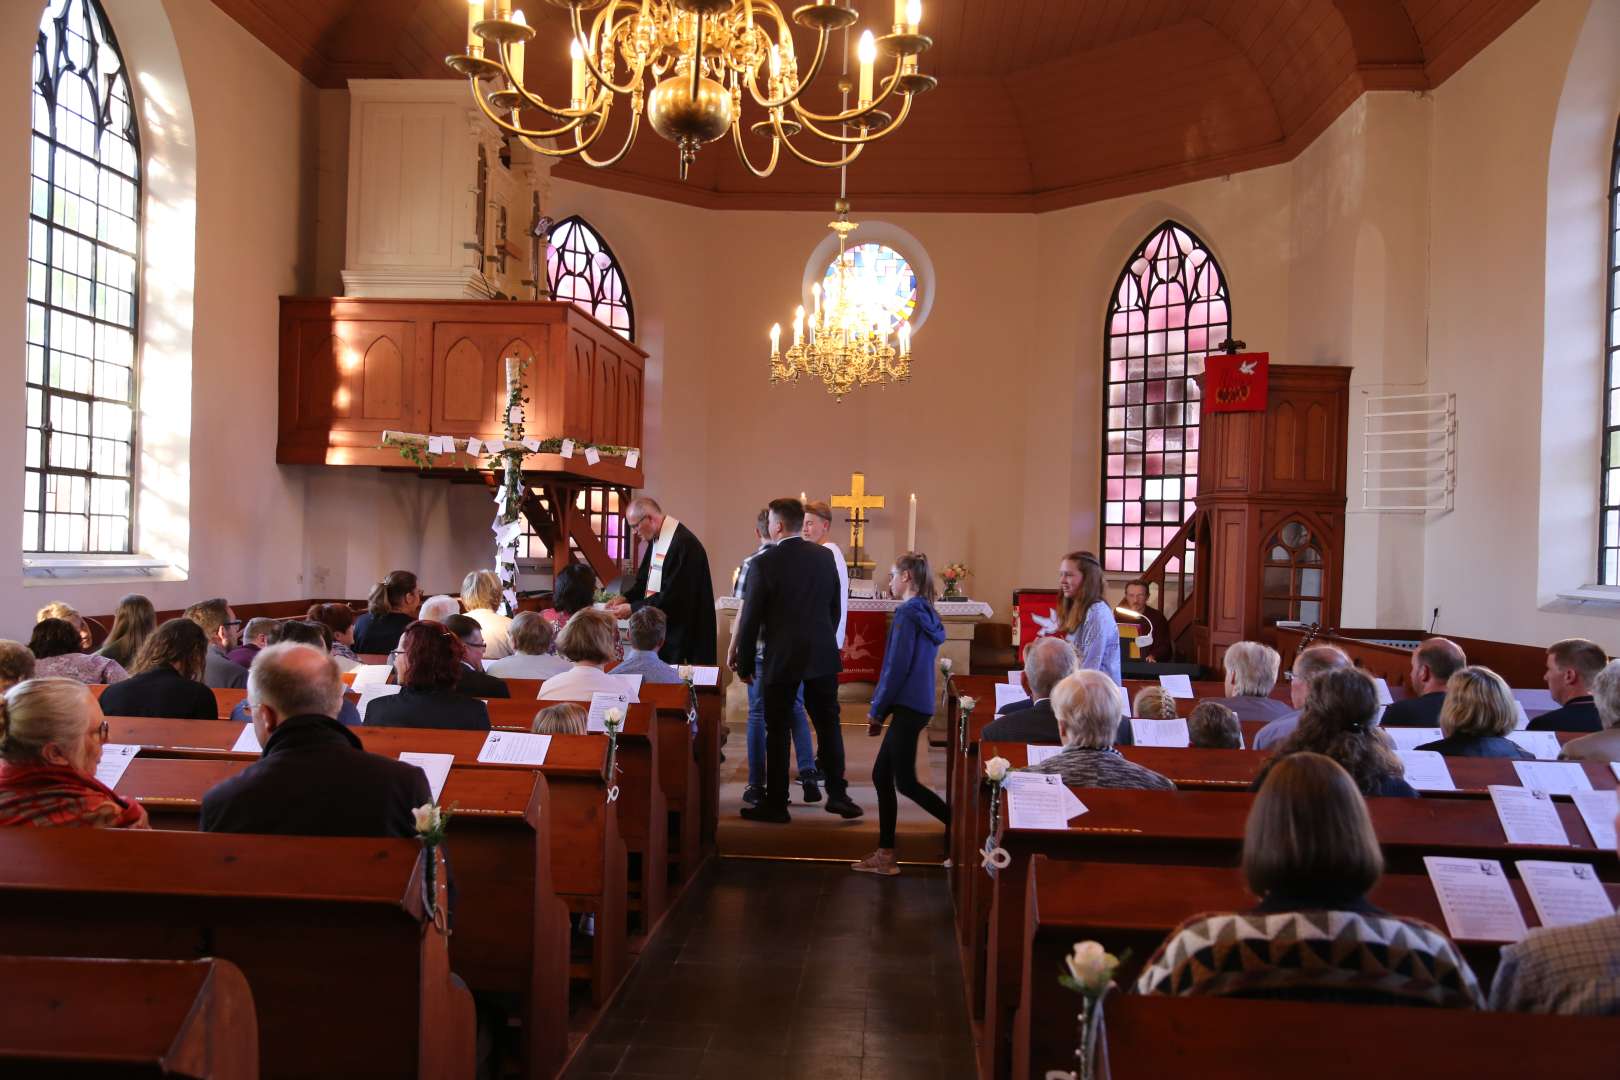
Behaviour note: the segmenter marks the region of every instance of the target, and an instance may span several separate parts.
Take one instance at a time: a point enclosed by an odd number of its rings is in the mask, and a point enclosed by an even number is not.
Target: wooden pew
[[[11,829],[0,835],[0,954],[186,960],[209,956],[227,959],[241,969],[253,993],[263,1074],[274,1077],[365,1075],[471,1077],[475,1066],[474,1010],[467,987],[450,973],[448,936],[433,927],[424,907],[422,850],[415,840],[220,835],[137,830]],[[209,770],[224,762],[156,762]],[[120,1000],[108,996],[101,1008],[117,1013]]]
[[[710,783],[718,794],[718,710],[709,719],[711,727],[705,728],[704,707],[706,696],[701,689],[696,692],[698,731],[694,734],[688,713],[693,699],[683,684],[642,685],[641,700],[655,708],[659,730],[661,784],[669,811],[670,861],[678,881],[689,881],[707,855],[703,839],[703,815]],[[714,761],[706,762],[705,753],[713,749]],[[706,698],[718,703],[717,694]]]
[[[1491,1014],[1471,1011],[1230,999],[1114,996],[1105,1004],[1098,1076],[1104,1080],[1162,1080],[1167,1077],[1195,1076],[1202,1080],[1251,1080],[1255,1077],[1305,1075],[1314,1080],[1361,1080],[1397,1069],[1400,1075],[1436,1080],[1477,1080],[1523,1076],[1574,1077],[1612,1075],[1614,1059],[1613,1018]]]
[[[569,975],[589,981],[593,1003],[604,1003],[627,970],[625,851],[617,832],[617,815],[606,799],[606,737],[556,736],[542,769],[454,765],[440,799],[455,812],[447,845],[458,888],[453,955],[457,969],[476,989],[522,994],[529,1076],[550,1076],[566,1054]],[[251,758],[222,754],[199,760],[155,758],[143,749],[117,785],[118,793],[140,800],[159,828],[195,828],[202,793],[250,763]],[[479,733],[375,728],[367,736],[369,749],[395,757],[400,749],[466,755],[468,740],[482,744]],[[589,959],[576,967],[569,963],[569,910],[596,916],[597,930]],[[129,720],[122,723],[205,725],[209,722]]]
[[[1128,989],[1169,932],[1186,919],[1200,913],[1251,910],[1257,901],[1247,890],[1240,870],[1233,868],[1132,865],[1067,861],[1035,856],[1026,888],[1026,936],[1020,952],[1019,1003],[1013,1029],[1012,1077],[1040,1079],[1048,1069],[1072,1064],[1078,997],[1056,983],[1075,942],[1095,939],[1116,955],[1132,952],[1115,977],[1119,985]],[[1446,923],[1428,877],[1420,875],[1385,875],[1370,895],[1371,902],[1395,915],[1418,919],[1444,931]],[[1458,940],[1459,947],[1485,990],[1499,962],[1501,943]],[[1528,927],[1541,924],[1521,882],[1512,882]],[[1608,884],[1611,901],[1620,902],[1620,885]]]
[[[175,961],[2,956],[0,960],[0,985],[11,989],[0,1012],[0,1072],[18,1076],[177,1077],[213,1080],[254,1080],[259,1074],[258,1034],[252,994],[240,969],[226,959]]]
[[[1004,814],[998,840],[1012,860],[992,881],[972,894],[979,919],[988,919],[981,984],[977,965],[969,989],[982,985],[984,1035],[981,1045],[991,1077],[1007,1077],[1011,1064],[1011,1019],[1019,994],[1017,954],[1024,940],[1026,887],[1031,855],[1086,861],[1228,867],[1238,866],[1251,794],[1198,791],[1140,791],[1079,788],[1074,790],[1089,812],[1073,820],[1066,830],[1021,830],[1008,828]],[[1602,881],[1620,881],[1620,861],[1613,851],[1597,848],[1573,804],[1564,802],[1556,806],[1571,842],[1570,846],[1508,846],[1492,805],[1481,800],[1374,798],[1367,803],[1389,873],[1424,874],[1424,855],[1501,859],[1520,857],[1592,863]],[[985,753],[1011,752],[1011,745],[986,743]]]

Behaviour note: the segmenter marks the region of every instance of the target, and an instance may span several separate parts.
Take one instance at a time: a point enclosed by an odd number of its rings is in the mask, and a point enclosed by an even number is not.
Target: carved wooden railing
[[[1139,577],[1148,584],[1158,598],[1158,606],[1169,622],[1172,643],[1179,641],[1194,621],[1197,613],[1195,599],[1196,569],[1188,570],[1186,555],[1195,550],[1197,529],[1203,520],[1205,511],[1196,508],[1174,535],[1164,544],[1158,556]]]

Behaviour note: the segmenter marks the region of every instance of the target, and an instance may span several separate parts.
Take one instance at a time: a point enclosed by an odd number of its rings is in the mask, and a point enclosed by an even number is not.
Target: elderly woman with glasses
[[[6,692],[0,702],[0,825],[149,828],[145,808],[122,798],[94,777],[108,729],[98,702],[84,683],[62,677],[25,680]]]

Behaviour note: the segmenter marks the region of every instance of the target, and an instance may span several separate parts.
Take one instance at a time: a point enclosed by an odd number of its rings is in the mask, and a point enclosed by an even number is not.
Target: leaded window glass
[[[1617,126],[1607,202],[1608,220],[1608,262],[1606,310],[1607,314],[1605,364],[1606,386],[1603,453],[1602,516],[1600,539],[1600,584],[1620,586],[1620,125]]]
[[[23,549],[30,552],[125,553],[132,551],[137,389],[136,331],[140,229],[140,152],[130,85],[113,33],[96,0],[49,0],[40,23],[33,63],[26,353],[27,434]]]
[[[1230,310],[1225,276],[1204,243],[1186,227],[1169,220],[1154,230],[1128,260],[1112,293],[1105,330],[1104,455],[1102,508],[1104,567],[1109,572],[1134,573],[1145,570],[1191,514],[1197,493],[1200,399],[1197,377],[1203,373],[1205,355],[1229,336]],[[1183,557],[1190,570],[1194,552],[1190,544]]]
[[[553,226],[549,235],[547,269],[550,294],[554,299],[570,301],[629,340],[634,340],[634,316],[633,305],[621,266],[604,238],[579,216],[571,216]]]
[[[917,277],[910,263],[894,248],[876,242],[860,244],[846,249],[843,256],[848,281],[856,283],[861,295],[861,306],[873,308],[885,316],[888,322],[882,329],[892,335],[902,323],[914,321],[918,298]],[[824,296],[835,295],[838,287],[839,258],[835,257],[828,264],[821,283]]]

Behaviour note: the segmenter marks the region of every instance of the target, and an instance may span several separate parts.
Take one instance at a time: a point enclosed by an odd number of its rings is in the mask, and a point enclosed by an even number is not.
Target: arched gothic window
[[[1269,626],[1283,620],[1320,623],[1325,589],[1325,567],[1322,552],[1306,526],[1298,521],[1288,521],[1268,540],[1262,562],[1262,621]]]
[[[1608,197],[1608,251],[1609,271],[1607,275],[1605,376],[1606,393],[1602,458],[1601,520],[1599,582],[1605,585],[1620,585],[1620,125],[1617,126]]]
[[[1107,571],[1129,573],[1144,571],[1192,512],[1197,491],[1200,403],[1196,377],[1203,372],[1204,357],[1229,335],[1230,309],[1224,274],[1203,242],[1186,227],[1168,220],[1153,231],[1127,261],[1111,296],[1105,330],[1105,443],[1102,509],[1104,566]],[[1190,570],[1193,554],[1190,544],[1184,556]]]
[[[131,90],[113,32],[96,0],[48,0],[40,23],[33,63],[26,360],[27,427],[23,549],[28,552],[125,553],[132,552],[137,388],[136,330],[140,231],[140,148]]]
[[[560,221],[550,229],[547,259],[549,293],[554,299],[571,301],[628,340],[634,340],[634,316],[633,305],[621,266],[606,241],[577,214]]]

